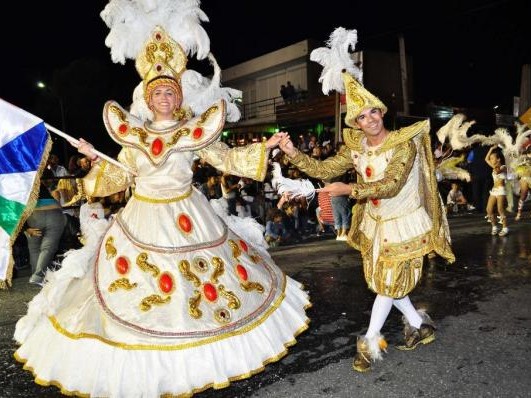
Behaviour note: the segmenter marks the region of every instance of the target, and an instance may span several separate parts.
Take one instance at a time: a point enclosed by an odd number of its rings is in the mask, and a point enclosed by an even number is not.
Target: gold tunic
[[[289,160],[305,173],[315,178],[327,179],[341,175],[354,166],[357,173],[357,182],[352,185],[351,195],[356,201],[352,214],[352,223],[347,242],[362,253],[365,277],[370,289],[380,294],[396,298],[405,296],[415,287],[421,276],[423,255],[435,251],[450,262],[456,260],[451,250],[448,225],[438,190],[431,151],[428,121],[422,121],[390,133],[381,145],[373,148],[366,145],[364,135],[360,130],[344,129],[345,145],[338,154],[321,162],[301,153]]]

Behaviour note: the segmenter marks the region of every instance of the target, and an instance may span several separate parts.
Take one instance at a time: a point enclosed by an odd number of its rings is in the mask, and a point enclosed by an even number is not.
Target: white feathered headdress
[[[136,60],[155,27],[160,25],[171,38],[177,42],[188,57],[195,56],[199,61],[208,57],[214,69],[214,76],[211,80],[192,70],[186,69],[180,77],[183,94],[183,107],[189,107],[195,115],[202,113],[214,102],[222,98],[227,101],[227,121],[237,121],[240,116],[240,111],[234,100],[241,97],[241,91],[232,89],[220,87],[220,69],[210,51],[210,39],[200,22],[208,22],[208,16],[199,8],[200,0],[110,0],[100,15],[110,29],[105,43],[111,50],[112,62],[125,64],[126,59]],[[145,120],[153,116],[144,101],[142,83],[135,90],[133,96],[132,113]]]
[[[340,93],[345,93],[347,112],[345,118],[345,123],[352,127],[357,127],[355,122],[357,117],[363,109],[372,108],[380,108],[383,114],[388,110],[384,103],[361,85],[362,75],[362,71],[355,63],[350,50],[354,50],[357,43],[357,30],[347,30],[341,26],[333,31],[327,43],[327,47],[318,48],[312,51],[310,55],[311,60],[317,62],[323,66],[323,70],[319,79],[322,84],[323,93],[326,94],[334,90]]]

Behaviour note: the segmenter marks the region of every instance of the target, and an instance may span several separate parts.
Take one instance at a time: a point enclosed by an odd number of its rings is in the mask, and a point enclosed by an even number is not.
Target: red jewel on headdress
[[[156,33],[155,38],[157,40],[161,40],[162,38],[162,37],[160,33]]]
[[[216,288],[213,284],[209,283],[206,283],[203,288],[203,292],[208,301],[215,301],[217,298],[217,292]]]
[[[365,174],[366,172],[366,176],[370,178],[372,174],[372,168],[368,166],[367,168],[366,166]]]
[[[241,240],[239,242],[241,249],[245,252],[249,251],[248,250],[248,247],[245,241]]]
[[[163,147],[163,143],[161,139],[160,138],[156,138],[152,143],[151,148],[151,153],[152,151],[153,155],[158,156],[162,151]]]
[[[171,292],[173,290],[174,282],[172,277],[169,273],[165,272],[159,278],[159,287],[162,292],[167,293]]]
[[[203,133],[203,129],[200,127],[196,127],[193,131],[192,135],[194,139],[198,139],[202,137]]]
[[[128,130],[128,125],[124,123],[123,123],[119,125],[118,130],[120,134],[126,134]]]
[[[115,264],[115,268],[118,273],[123,275],[127,273],[129,269],[129,262],[127,258],[122,256],[121,256],[117,258]]]
[[[178,218],[178,224],[180,229],[186,233],[189,233],[192,229],[192,222],[190,218],[186,215],[185,214],[181,214]]]
[[[236,267],[236,270],[238,275],[241,280],[246,281],[247,281],[248,277],[248,274],[246,269],[240,264],[239,263]]]
[[[157,67],[156,68],[157,72],[160,72],[162,70],[162,66],[159,64],[155,66]]]
[[[371,203],[372,202],[374,206],[378,206],[380,202],[380,200],[378,199],[371,199]]]

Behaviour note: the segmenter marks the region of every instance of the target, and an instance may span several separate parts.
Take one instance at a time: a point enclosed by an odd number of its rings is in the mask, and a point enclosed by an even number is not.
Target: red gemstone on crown
[[[248,277],[248,274],[246,269],[240,264],[239,263],[236,267],[236,270],[240,279],[244,281],[247,281]]]
[[[374,206],[378,206],[380,204],[380,200],[378,199],[371,199],[371,203],[372,202]]]
[[[161,139],[160,138],[156,138],[152,143],[151,148],[153,155],[158,156],[162,151],[163,147],[163,143]]]
[[[115,264],[115,268],[118,273],[123,275],[127,273],[129,269],[129,262],[127,258],[122,256],[121,256],[117,258]]]
[[[188,233],[192,230],[192,223],[191,218],[184,214],[180,214],[178,218],[178,224],[180,229],[185,232]]]
[[[216,288],[213,284],[207,283],[203,285],[203,292],[207,300],[211,301],[211,302],[216,300],[217,298],[217,292]]]
[[[167,293],[171,292],[173,290],[174,282],[172,276],[168,273],[163,273],[159,278],[159,287],[162,292]]]
[[[126,134],[128,131],[128,125],[124,123],[122,123],[118,128],[119,133],[122,134]]]
[[[156,67],[157,72],[160,72],[162,69],[162,67],[159,63]]]
[[[198,139],[202,137],[203,133],[203,129],[200,127],[196,127],[193,131],[192,135],[194,139]]]
[[[157,40],[161,40],[162,37],[160,33],[156,33],[155,37],[156,39]]]

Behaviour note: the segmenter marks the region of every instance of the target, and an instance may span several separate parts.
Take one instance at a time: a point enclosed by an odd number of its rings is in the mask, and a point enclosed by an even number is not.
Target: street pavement
[[[415,305],[426,309],[437,324],[436,341],[413,351],[399,351],[392,347],[401,340],[403,326],[399,312],[393,309],[382,331],[390,345],[382,361],[376,362],[370,372],[361,374],[353,371],[351,365],[355,350],[356,337],[366,332],[374,295],[368,290],[364,281],[359,253],[332,237],[310,238],[296,245],[270,249],[275,261],[288,275],[303,283],[310,294],[313,305],[308,311],[311,322],[307,331],[297,337],[297,342],[280,361],[266,366],[264,371],[221,390],[208,390],[193,396],[198,398],[291,397],[298,398],[335,397],[531,397],[531,221],[529,217],[517,223],[509,216],[510,234],[504,237],[491,236],[489,225],[480,214],[460,214],[449,218],[453,248],[458,260],[451,266],[439,258],[425,261],[422,280],[410,296]],[[13,288],[0,292],[0,398],[25,397],[61,397],[56,387],[41,387],[34,383],[32,375],[12,358],[16,348],[12,338],[16,321],[25,313],[27,303],[40,289],[29,284],[27,275],[14,279]]]

